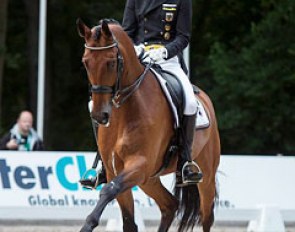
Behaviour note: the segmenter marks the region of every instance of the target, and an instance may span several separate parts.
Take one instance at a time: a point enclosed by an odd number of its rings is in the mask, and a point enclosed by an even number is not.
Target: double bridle
[[[85,43],[84,47],[93,51],[99,51],[106,50],[111,48],[116,47],[118,51],[117,54],[117,77],[116,82],[113,86],[101,85],[90,85],[90,89],[91,93],[98,94],[112,94],[111,103],[117,108],[118,108],[137,90],[145,77],[147,72],[150,68],[150,64],[146,66],[144,72],[130,85],[122,89],[121,88],[121,83],[123,72],[124,64],[123,66],[124,60],[121,54],[118,44],[119,43],[115,40],[111,45],[100,47],[95,47],[89,46]]]

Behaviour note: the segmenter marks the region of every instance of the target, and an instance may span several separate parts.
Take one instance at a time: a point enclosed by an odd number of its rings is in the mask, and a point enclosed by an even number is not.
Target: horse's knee
[[[122,190],[121,185],[121,179],[119,176],[110,182],[106,184],[105,184],[100,193],[100,199],[102,199],[106,201],[110,201],[114,199]]]

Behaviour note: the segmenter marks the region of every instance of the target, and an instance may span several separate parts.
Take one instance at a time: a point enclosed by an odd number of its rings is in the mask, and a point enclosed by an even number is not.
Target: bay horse
[[[99,123],[98,136],[98,142],[103,162],[106,169],[108,183],[102,187],[98,202],[94,209],[87,217],[81,231],[89,232],[98,226],[102,213],[109,202],[116,199],[120,207],[123,219],[123,232],[137,232],[138,229],[134,219],[134,203],[131,188],[138,185],[149,197],[153,198],[159,207],[161,214],[161,218],[158,232],[167,232],[178,212],[180,222],[177,231],[186,231],[199,224],[203,227],[203,232],[209,232],[214,220],[214,205],[216,194],[215,178],[220,156],[220,142],[218,128],[213,106],[211,100],[202,90],[198,97],[203,104],[210,119],[210,126],[205,129],[195,131],[192,156],[194,160],[198,163],[204,174],[203,182],[201,183],[178,188],[175,194],[170,193],[162,184],[159,176],[155,175],[162,165],[164,159],[164,155],[175,132],[173,116],[167,101],[157,80],[149,68],[142,65],[137,57],[131,40],[120,25],[109,20],[101,20],[99,25],[91,28],[86,25],[78,18],[77,27],[79,35],[85,39],[85,50],[81,61],[85,67],[91,87],[93,104],[91,115],[92,119]],[[176,172],[178,155],[172,157],[168,167],[160,175]]]

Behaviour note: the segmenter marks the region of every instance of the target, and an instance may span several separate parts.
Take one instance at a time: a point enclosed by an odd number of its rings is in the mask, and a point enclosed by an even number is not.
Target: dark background
[[[295,98],[295,0],[290,0],[193,0],[193,25],[190,55],[191,81],[206,91],[213,100],[218,118],[223,154],[265,154],[270,155],[280,153],[287,155],[295,155]],[[102,18],[115,18],[121,23],[125,1],[119,0],[110,0],[106,1],[94,0],[83,1],[49,0],[48,4],[47,19],[46,94],[44,140],[47,150],[94,150],[95,146],[87,107],[88,95],[87,79],[83,73],[81,58],[83,51],[83,40],[78,36],[75,22],[79,16],[90,26],[94,26]],[[0,135],[4,134],[14,123],[20,111],[26,109],[33,111],[36,119],[38,51],[39,0],[1,0],[0,5]]]

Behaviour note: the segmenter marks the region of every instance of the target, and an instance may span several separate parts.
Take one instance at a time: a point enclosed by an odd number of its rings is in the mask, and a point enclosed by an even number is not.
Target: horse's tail
[[[180,188],[175,188],[175,196],[179,201],[179,205],[177,213],[177,217],[180,218],[178,228],[178,232],[188,231],[191,227],[191,231],[195,225],[200,223],[200,199],[199,190],[197,185],[190,185]]]

